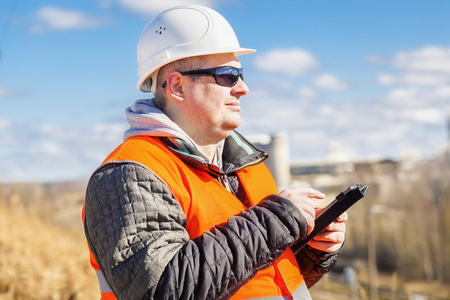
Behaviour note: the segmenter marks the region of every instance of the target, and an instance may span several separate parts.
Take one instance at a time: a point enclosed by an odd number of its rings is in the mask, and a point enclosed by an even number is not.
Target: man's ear
[[[184,76],[178,72],[177,71],[173,71],[168,75],[167,80],[166,92],[170,94],[171,97],[178,101],[184,101],[185,97],[185,96],[183,92]]]

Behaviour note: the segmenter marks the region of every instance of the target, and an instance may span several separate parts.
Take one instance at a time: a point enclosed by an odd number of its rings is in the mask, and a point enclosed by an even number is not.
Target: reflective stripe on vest
[[[133,162],[145,167],[159,178],[171,191],[180,204],[187,218],[186,228],[192,240],[211,228],[215,225],[227,222],[229,217],[237,214],[247,208],[221,184],[209,174],[186,164],[157,138],[139,136],[128,139],[109,155],[102,165],[113,163]],[[260,271],[234,294],[231,299],[244,299],[263,298],[275,296],[275,299],[293,299],[294,295],[305,294],[309,297],[309,293],[304,283],[294,255],[288,247],[280,258],[270,266]],[[277,194],[276,184],[266,166],[261,162],[236,172],[249,199],[251,205],[255,205],[269,194]]]
[[[99,285],[101,293],[110,293],[113,291],[107,282],[105,277],[102,271],[101,270],[97,270],[96,273],[99,283]]]

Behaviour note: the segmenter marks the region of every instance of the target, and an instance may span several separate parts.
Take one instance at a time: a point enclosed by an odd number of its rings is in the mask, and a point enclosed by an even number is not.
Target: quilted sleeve
[[[140,299],[149,288],[157,284],[167,264],[182,246],[189,241],[189,236],[185,228],[186,218],[179,204],[172,196],[170,190],[150,172],[139,165],[131,164],[110,164],[95,172],[88,185],[85,202],[85,233],[95,257],[109,284],[119,299]]]
[[[274,195],[254,206],[230,218],[228,222],[218,225],[191,241],[185,229],[186,221],[183,211],[166,186],[159,181],[150,171],[138,165],[123,164],[104,167],[93,176],[88,187],[86,199],[86,235],[109,284],[119,299],[227,299],[259,271],[268,266],[280,256],[288,245],[305,236],[307,231],[306,220],[290,201]]]
[[[228,299],[260,270],[266,268],[282,255],[285,249],[302,235],[306,236],[307,228],[306,220],[290,201],[272,194],[260,203],[230,218],[227,223],[220,224],[184,245],[169,263],[159,283],[148,291],[143,299]]]

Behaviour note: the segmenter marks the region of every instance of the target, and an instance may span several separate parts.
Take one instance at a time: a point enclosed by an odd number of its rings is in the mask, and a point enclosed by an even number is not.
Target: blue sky
[[[447,119],[450,114],[450,0],[418,1],[367,1],[333,0],[315,1],[231,0],[223,1],[203,0],[189,2],[213,7],[224,16],[234,28],[242,47],[257,49],[257,53],[239,57],[246,72],[246,80],[251,92],[241,100],[243,121],[239,131],[247,135],[270,134],[285,131],[289,136],[291,161],[305,161],[325,157],[330,144],[339,145],[360,158],[383,157],[397,159],[408,154],[433,157],[437,149],[448,143]],[[137,91],[136,45],[141,32],[149,20],[168,7],[188,2],[177,0],[156,1],[130,0],[47,0],[2,0],[0,8],[0,181],[43,181],[87,178],[102,160],[122,139],[122,133],[127,127],[123,111],[135,100],[152,96]]]

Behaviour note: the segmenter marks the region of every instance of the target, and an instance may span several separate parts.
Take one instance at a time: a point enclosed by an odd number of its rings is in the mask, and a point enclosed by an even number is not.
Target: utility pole
[[[369,207],[369,224],[367,233],[368,249],[368,264],[369,270],[370,292],[370,300],[379,300],[379,287],[378,280],[377,261],[376,240],[376,236],[374,215],[385,212],[385,206],[377,204],[375,204]]]

